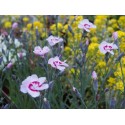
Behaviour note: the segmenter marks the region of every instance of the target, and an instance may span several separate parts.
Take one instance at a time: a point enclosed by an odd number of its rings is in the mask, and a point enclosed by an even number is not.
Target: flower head
[[[48,64],[49,64],[54,68],[61,70],[59,71],[64,71],[65,67],[68,67],[68,64],[65,63],[65,60],[64,62],[60,61],[58,56],[57,56],[53,58],[51,58],[48,60]]]
[[[49,85],[46,83],[45,85],[46,79],[46,77],[42,77],[38,78],[36,74],[34,74],[32,75],[27,77],[22,83],[20,87],[20,90],[21,92],[30,94],[31,96],[35,98],[36,97],[40,96],[40,90],[44,90],[49,88]]]
[[[44,58],[44,55],[50,51],[50,49],[46,46],[42,48],[40,46],[36,46],[34,49],[34,51],[33,51],[35,54]]]
[[[59,37],[57,37],[50,35],[52,36],[50,36],[46,39],[49,43],[50,46],[53,46],[58,43],[63,41],[63,39]]]
[[[21,59],[26,56],[26,51],[22,50],[24,51],[20,51],[18,54],[17,52],[17,56]]]
[[[106,54],[108,52],[112,54],[113,56],[114,54],[113,50],[116,49],[118,49],[117,45],[113,43],[108,43],[104,41],[105,42],[102,42],[99,46],[100,52],[104,54]]]
[[[88,19],[85,19],[83,20],[79,23],[78,28],[83,29],[88,32],[90,32],[91,27],[92,28],[96,28],[96,26],[90,22],[89,21]]]
[[[94,70],[92,73],[92,77],[95,81],[97,78],[97,74]]]

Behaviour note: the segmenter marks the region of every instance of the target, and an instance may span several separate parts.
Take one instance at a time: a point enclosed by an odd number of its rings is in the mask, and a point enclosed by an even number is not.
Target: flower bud
[[[51,108],[50,105],[49,101],[45,98],[43,100],[43,108],[46,109],[50,109]]]
[[[10,69],[13,65],[13,63],[11,62],[7,64],[6,68]]]
[[[117,32],[113,32],[112,36],[114,39],[115,40],[119,39],[118,38],[118,33]]]
[[[92,73],[92,77],[95,81],[97,78],[97,74],[94,70]]]
[[[12,29],[16,29],[18,27],[18,23],[16,22],[15,21],[12,25]]]

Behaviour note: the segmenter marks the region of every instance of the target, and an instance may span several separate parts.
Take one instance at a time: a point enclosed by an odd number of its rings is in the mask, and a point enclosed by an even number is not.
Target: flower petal
[[[44,90],[49,88],[49,85],[48,84],[44,84],[40,87],[36,89],[39,90]]]
[[[21,85],[20,87],[20,91],[24,93],[27,93],[27,89],[25,85]]]
[[[28,94],[29,94],[33,97],[35,98],[36,97],[40,96],[40,92],[38,91],[31,91],[29,88],[28,90]]]
[[[61,70],[59,71],[64,71],[65,67],[63,66],[57,66],[57,69]]]
[[[46,81],[46,77],[40,77],[39,80],[40,83],[42,84]]]

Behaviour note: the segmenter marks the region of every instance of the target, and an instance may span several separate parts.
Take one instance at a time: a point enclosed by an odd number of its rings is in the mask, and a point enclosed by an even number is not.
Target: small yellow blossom
[[[32,26],[32,23],[28,23],[30,24],[27,24],[27,29],[30,30]]]
[[[124,91],[124,85],[122,81],[119,81],[119,83],[118,81],[114,87],[115,90],[119,90]]]
[[[117,31],[118,34],[118,38],[125,37],[125,32],[118,30],[120,31]]]
[[[56,24],[58,25],[54,24],[50,26],[50,30],[52,30],[56,31],[58,28],[58,30],[62,30],[63,26],[62,23],[58,23]]]
[[[33,27],[36,28],[36,26],[39,30],[39,28],[43,28],[43,24],[38,21],[36,21],[33,23]]]
[[[97,43],[98,42],[98,38],[95,36],[91,38],[91,42],[93,43]]]
[[[11,22],[7,21],[4,23],[4,27],[7,28],[11,28],[11,24],[12,26]]]
[[[98,64],[98,65],[100,68],[105,67],[106,67],[106,63],[104,61],[100,61]]]
[[[29,20],[29,18],[28,17],[24,17],[23,20],[24,22],[28,22]]]

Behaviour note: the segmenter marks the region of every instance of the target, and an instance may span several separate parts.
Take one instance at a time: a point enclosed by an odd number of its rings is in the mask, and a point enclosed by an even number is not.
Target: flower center
[[[36,81],[34,81],[30,83],[28,87],[31,91],[36,92],[38,92],[37,88],[41,87],[43,85],[41,84],[40,86],[40,82]]]
[[[88,24],[84,24],[84,27],[87,29],[91,28],[90,27],[90,25]]]
[[[63,63],[59,61],[54,61],[53,63],[55,66],[56,68],[57,66],[62,64]]]
[[[112,46],[105,45],[103,48],[105,49],[103,50],[107,50],[112,51],[113,50]]]

